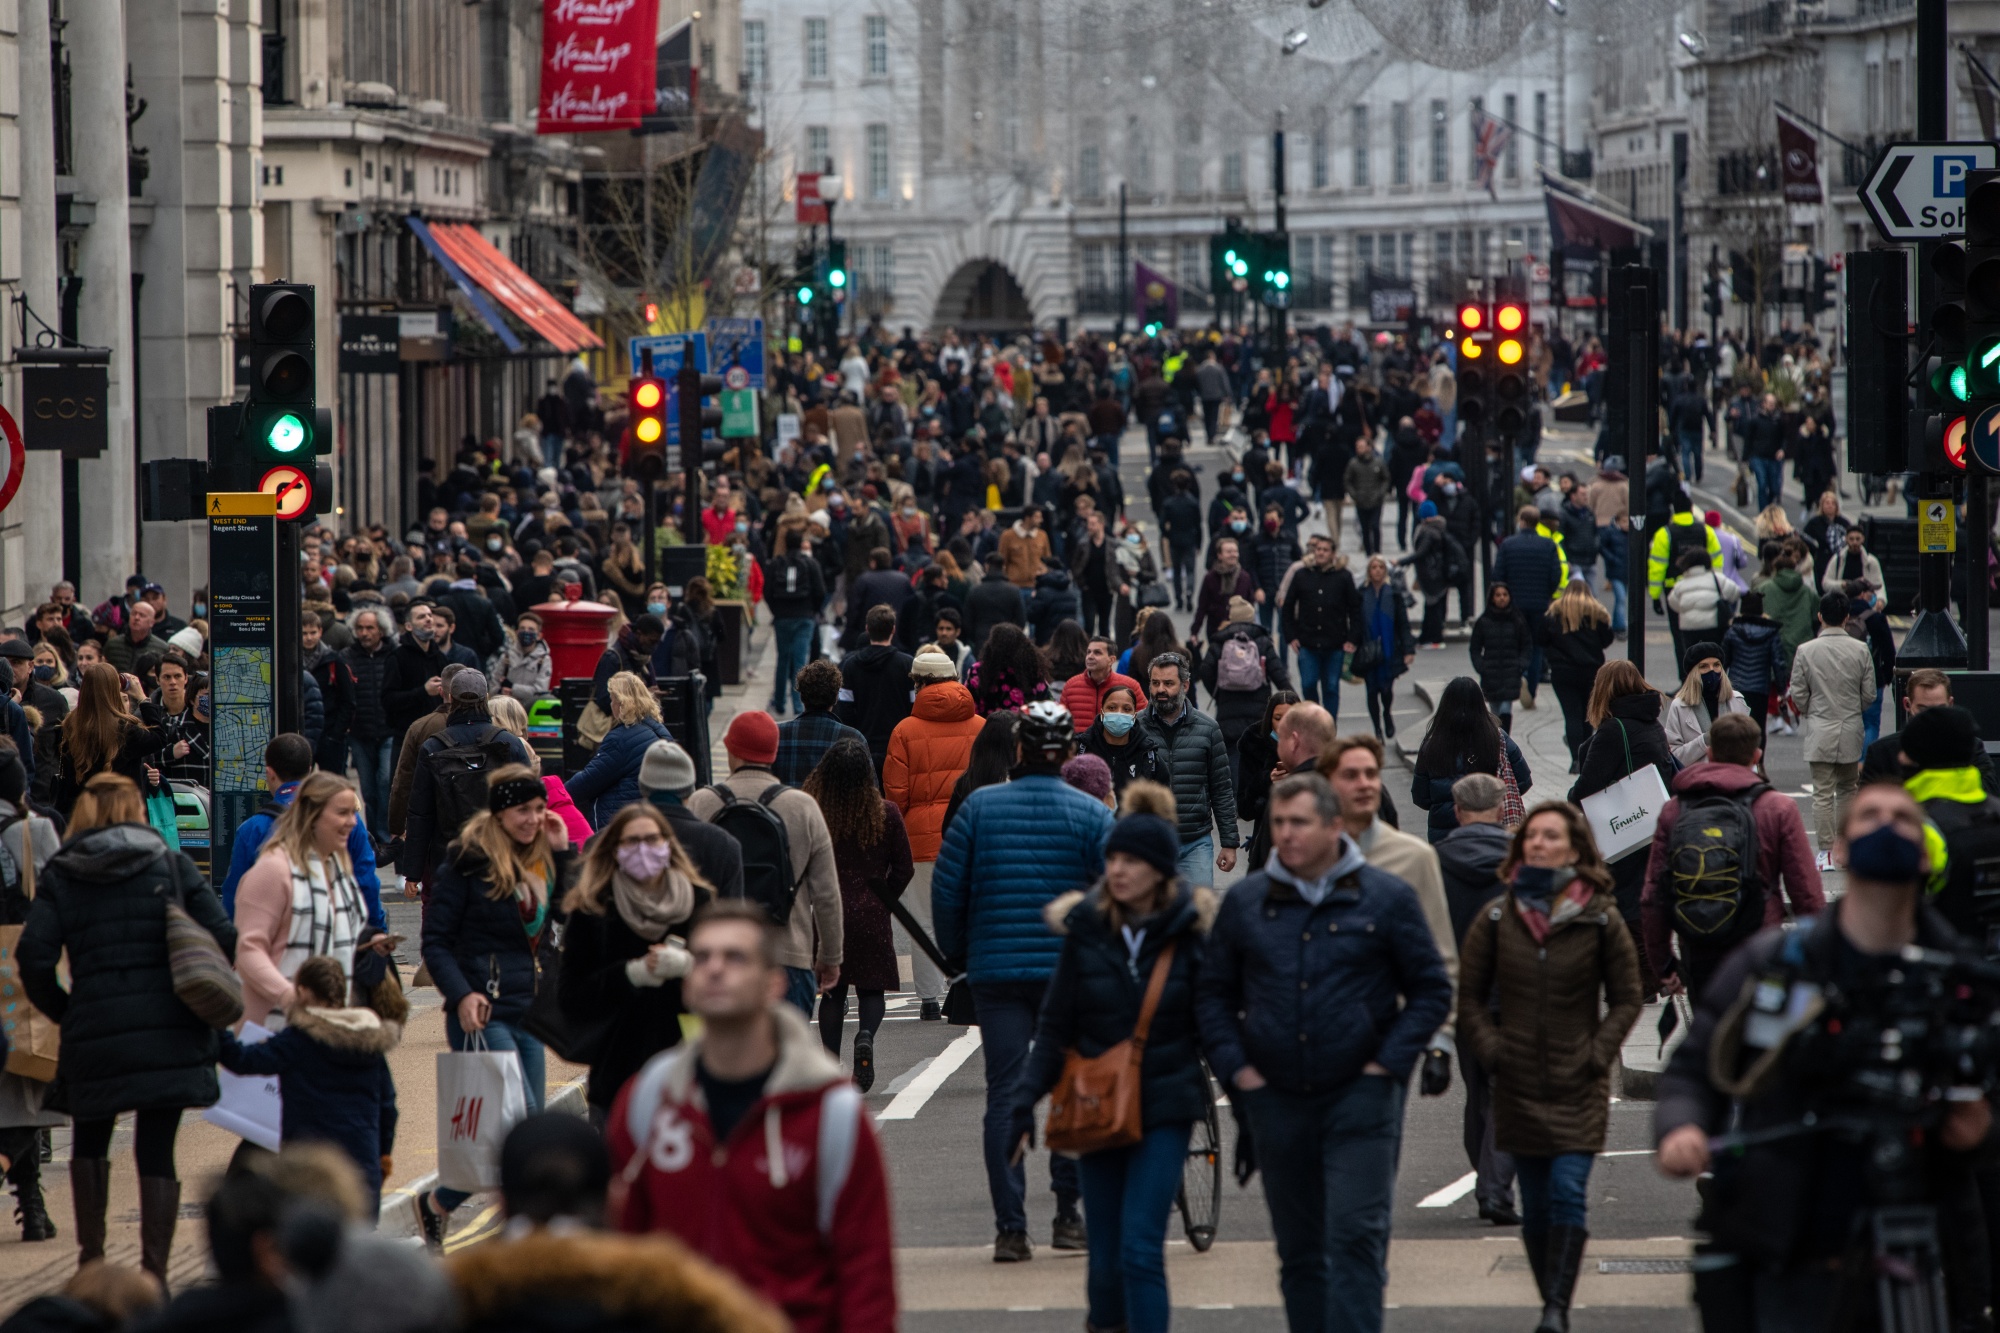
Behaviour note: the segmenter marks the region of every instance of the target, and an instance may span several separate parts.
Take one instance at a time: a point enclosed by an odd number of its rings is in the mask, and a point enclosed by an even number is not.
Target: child
[[[285,1145],[304,1140],[329,1141],[344,1150],[358,1166],[372,1193],[367,1217],[377,1215],[384,1178],[389,1171],[398,1114],[394,1084],[385,1054],[401,1040],[401,1022],[385,1020],[373,1008],[345,1006],[349,983],[338,960],[321,954],[305,960],[292,980],[297,996],[286,1012],[287,1028],[264,1042],[244,1046],[230,1030],[221,1032],[220,1065],[238,1075],[279,1075],[283,1106],[280,1134]]]

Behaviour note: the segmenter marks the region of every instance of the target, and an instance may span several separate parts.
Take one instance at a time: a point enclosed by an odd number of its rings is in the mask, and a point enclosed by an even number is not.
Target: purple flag
[[[1149,312],[1158,306],[1164,306],[1164,326],[1171,329],[1178,326],[1179,306],[1178,284],[1143,262],[1134,261],[1134,315],[1142,326],[1149,322]]]

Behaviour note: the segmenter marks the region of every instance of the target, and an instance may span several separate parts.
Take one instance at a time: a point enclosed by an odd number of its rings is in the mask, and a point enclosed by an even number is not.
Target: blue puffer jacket
[[[1724,665],[1731,683],[1737,690],[1749,693],[1768,693],[1775,682],[1785,677],[1785,656],[1779,626],[1768,618],[1743,616],[1736,619],[1727,630],[1722,643]]]
[[[1113,821],[1104,804],[1050,775],[1029,775],[974,791],[959,808],[946,831],[932,881],[932,912],[938,946],[948,959],[965,959],[972,982],[1044,981],[1054,972],[1062,943],[1043,919],[1044,907],[1058,895],[1090,887],[1104,871],[1103,847]]]
[[[1373,1060],[1402,1083],[1451,1009],[1451,984],[1416,896],[1403,880],[1367,865],[1357,848],[1343,836],[1343,859],[1333,868],[1334,884],[1318,907],[1308,903],[1287,877],[1260,870],[1242,880],[1227,893],[1209,938],[1197,984],[1197,1016],[1210,1067],[1226,1087],[1247,1063],[1280,1092],[1313,1093],[1342,1088]]]
[[[615,726],[606,735],[584,769],[566,781],[569,792],[579,809],[589,811],[592,828],[602,828],[622,807],[644,799],[638,779],[645,752],[657,740],[672,739],[669,729],[656,719],[642,718],[636,722]]]

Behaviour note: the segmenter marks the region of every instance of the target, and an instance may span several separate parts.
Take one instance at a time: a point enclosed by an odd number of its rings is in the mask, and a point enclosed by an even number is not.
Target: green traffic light
[[[1959,365],[1952,367],[1949,378],[1949,385],[1950,395],[1958,401],[1963,402],[1969,400],[1968,377],[1964,366]]]
[[[802,305],[810,305],[814,298],[814,292],[811,286],[801,286],[798,290],[797,297],[798,303]]]
[[[1290,279],[1288,273],[1280,269],[1269,276],[1270,284],[1281,290],[1288,287]]]
[[[281,454],[290,454],[301,448],[305,442],[306,430],[299,416],[287,413],[274,420],[267,432],[267,443],[272,450]]]
[[[834,268],[829,271],[828,279],[830,286],[837,289],[844,288],[847,282],[847,276],[844,270],[838,268]]]

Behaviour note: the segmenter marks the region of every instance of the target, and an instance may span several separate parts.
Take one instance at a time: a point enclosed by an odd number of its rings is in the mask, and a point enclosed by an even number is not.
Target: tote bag
[[[1086,1153],[1136,1144],[1144,1137],[1141,1098],[1141,1066],[1149,1032],[1178,944],[1169,942],[1155,962],[1132,1036],[1094,1057],[1083,1057],[1075,1048],[1066,1052],[1064,1066],[1051,1095],[1046,1130],[1047,1147],[1056,1152]]]
[[[279,1075],[237,1075],[225,1069],[217,1069],[221,1098],[202,1112],[202,1119],[274,1153],[281,1148],[282,1104]],[[245,1022],[239,1033],[239,1039],[245,1046],[267,1040],[274,1034],[254,1022]]]
[[[160,791],[149,793],[145,799],[148,823],[163,839],[172,850],[179,851],[181,847],[179,835],[177,810],[171,786],[163,782]]]
[[[468,1033],[467,1049],[458,1052],[446,1051],[436,1054],[438,1187],[472,1193],[494,1189],[500,1185],[500,1145],[513,1126],[527,1117],[525,1087],[519,1056],[512,1050],[488,1050],[483,1032]]]
[[[1581,805],[1603,861],[1610,863],[1649,846],[1668,794],[1656,766],[1650,763],[1634,771],[1626,724],[1619,722],[1627,776],[1599,793],[1584,798]]]
[[[51,1082],[57,1074],[60,1039],[58,1025],[41,1013],[28,999],[21,978],[17,949],[24,925],[0,925],[0,1032],[4,1032],[7,1049],[5,1071],[38,1082]],[[19,820],[22,830],[24,863],[21,869],[21,889],[26,900],[31,904],[36,894],[31,822]]]

